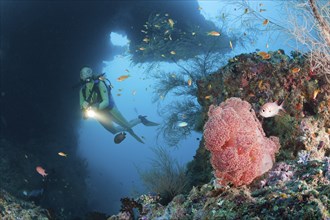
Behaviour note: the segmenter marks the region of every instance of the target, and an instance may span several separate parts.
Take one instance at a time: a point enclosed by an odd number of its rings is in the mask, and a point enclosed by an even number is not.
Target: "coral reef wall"
[[[208,119],[208,114],[209,106],[213,104],[217,105],[231,97],[238,97],[250,103],[257,114],[258,119],[262,122],[262,126],[267,136],[276,136],[280,138],[281,149],[277,157],[277,161],[283,161],[289,159],[295,159],[300,151],[309,159],[322,159],[326,156],[330,156],[330,144],[329,139],[330,129],[329,116],[330,102],[329,87],[320,70],[311,70],[310,63],[309,54],[303,54],[296,52],[291,52],[290,56],[285,54],[285,50],[279,49],[280,50],[265,52],[261,51],[238,55],[228,60],[228,63],[216,72],[203,79],[197,81],[198,91],[197,98],[203,109],[203,120],[205,124]],[[258,113],[259,107],[268,102],[273,102],[275,101],[284,102],[284,108],[286,113],[280,111],[280,115],[270,118],[262,118]],[[203,138],[194,158],[208,158],[208,152],[205,151],[205,143]],[[188,172],[192,176],[205,176],[204,172],[189,166]],[[194,160],[190,164],[196,164],[200,167],[209,167],[210,162],[207,160]],[[208,183],[206,179],[198,184]]]
[[[301,54],[293,51],[290,56],[286,55],[282,49],[277,51],[263,52],[256,52],[248,54],[242,54],[230,59],[227,65],[223,67],[216,73],[212,74],[206,79],[198,82],[199,91],[198,100],[204,109],[204,120],[207,120],[207,111],[209,106],[214,103],[217,104],[231,97],[238,97],[250,103],[255,111],[257,112],[264,103],[278,101],[280,103],[284,100],[284,108],[286,112],[274,117],[262,119],[262,125],[266,135],[273,135],[279,137],[281,143],[280,160],[295,158],[300,150],[307,150],[313,159],[321,159],[325,156],[330,156],[330,143],[329,139],[330,129],[329,111],[330,107],[330,88],[321,72],[316,69],[312,71],[310,67],[309,54]],[[205,99],[206,96],[211,96],[211,99]]]

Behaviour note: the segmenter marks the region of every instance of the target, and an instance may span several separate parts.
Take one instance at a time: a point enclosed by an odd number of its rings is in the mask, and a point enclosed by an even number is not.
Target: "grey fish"
[[[114,142],[117,144],[121,143],[126,137],[126,133],[125,132],[121,132],[114,137]]]

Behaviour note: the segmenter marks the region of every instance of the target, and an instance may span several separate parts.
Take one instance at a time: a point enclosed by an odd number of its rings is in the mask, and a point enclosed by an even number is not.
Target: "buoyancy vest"
[[[94,82],[92,89],[88,97],[86,97],[86,85],[87,84],[83,85],[82,92],[84,99],[85,100],[91,105],[102,102],[102,98],[100,93],[99,84],[100,83],[104,83],[107,89],[109,102],[107,109],[112,109],[115,105],[115,103],[113,97],[111,93],[111,84],[109,80],[106,80],[110,83],[108,85],[105,80],[97,78]],[[95,93],[96,93],[96,99],[91,100],[93,99],[92,98]]]

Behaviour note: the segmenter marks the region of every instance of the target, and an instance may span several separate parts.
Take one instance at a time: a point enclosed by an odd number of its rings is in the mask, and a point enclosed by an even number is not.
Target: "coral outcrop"
[[[329,209],[330,211],[330,180],[329,157],[321,161],[312,160],[304,164],[300,163],[296,160],[289,163],[282,162],[277,164],[258,182],[263,184],[252,184],[249,188],[244,186],[236,188],[225,187],[219,188],[215,188],[212,182],[193,188],[188,195],[178,195],[166,206],[161,205],[158,199],[151,195],[143,195],[134,200],[142,205],[144,211],[135,217],[142,220],[169,220],[173,219],[188,220],[213,219],[319,219],[326,220],[330,218]],[[122,212],[117,215],[112,216],[107,220],[116,220],[118,219],[133,220],[133,216],[128,212]]]
[[[45,209],[43,209],[35,205],[31,202],[24,201],[17,199],[4,190],[0,190],[0,219],[9,219],[7,220],[16,219],[27,219],[44,220],[51,219],[51,216],[49,212]]]
[[[251,183],[255,178],[263,174],[267,171],[272,168],[275,158],[275,154],[279,149],[280,145],[277,137],[266,138],[261,125],[249,103],[238,98],[229,98],[218,107],[211,105],[208,113],[209,118],[204,127],[205,147],[212,152],[211,163],[215,171],[215,176],[217,177],[219,184],[224,185],[231,183],[237,186]]]

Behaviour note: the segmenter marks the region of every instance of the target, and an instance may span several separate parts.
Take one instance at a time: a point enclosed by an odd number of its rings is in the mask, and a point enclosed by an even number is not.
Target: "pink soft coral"
[[[226,185],[230,182],[236,186],[249,184],[257,177],[268,171],[273,165],[275,158],[275,153],[280,149],[279,139],[275,137],[266,138],[261,125],[256,116],[254,111],[249,103],[238,98],[231,98],[222,103],[218,107],[211,105],[208,114],[209,118],[204,127],[204,135],[206,148],[211,151],[211,163],[214,169],[219,184]]]

